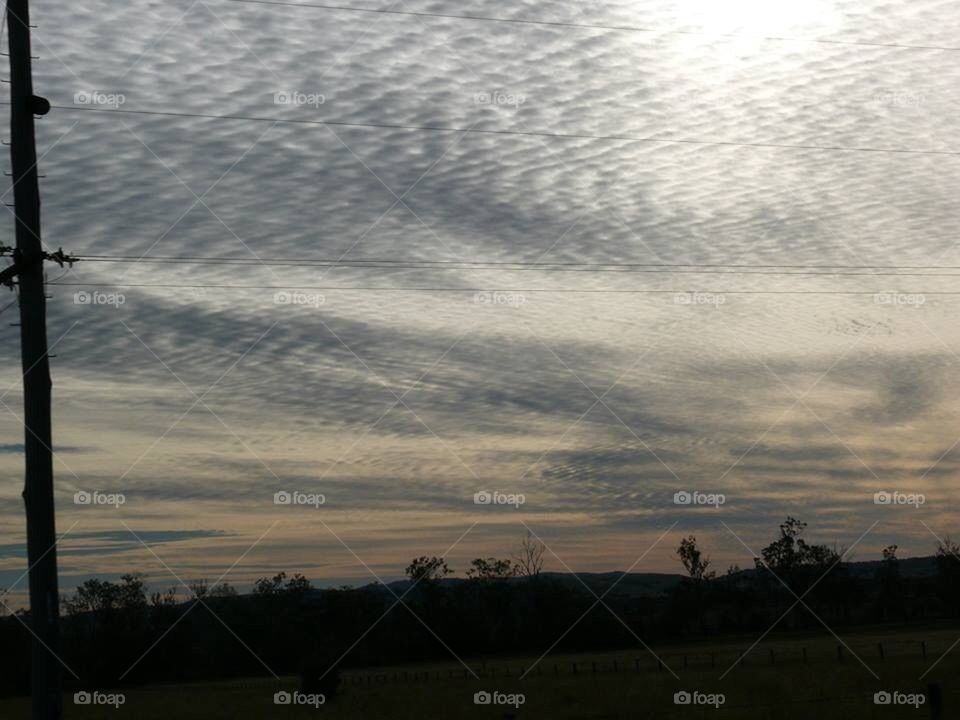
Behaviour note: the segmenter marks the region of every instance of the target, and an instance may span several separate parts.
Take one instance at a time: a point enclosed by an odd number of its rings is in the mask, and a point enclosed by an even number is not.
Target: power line
[[[379,261],[291,260],[270,260],[231,258],[220,259],[212,258],[133,258],[77,256],[77,261],[136,264],[140,262],[151,264],[240,266],[245,267],[308,267],[333,269],[368,269],[454,271],[476,271],[495,270],[505,272],[651,274],[743,275],[822,277],[846,276],[899,277],[960,277],[960,272],[932,272],[941,268],[930,266],[926,272],[903,271],[895,268],[871,269],[865,266],[856,271],[848,270],[829,270],[826,266],[815,269],[805,269],[801,266],[783,270],[773,270],[765,267],[741,266],[630,265],[618,266],[614,264],[570,264],[558,267],[550,263],[512,263],[452,262],[453,264],[438,264],[430,262]]]
[[[339,291],[350,292],[439,292],[462,293],[514,293],[518,294],[533,293],[556,294],[667,294],[682,295],[692,293],[723,295],[878,295],[890,290],[834,290],[812,291],[768,290],[707,290],[687,288],[681,289],[594,289],[548,288],[440,287],[428,287],[336,286],[225,284],[127,283],[56,282],[48,285],[68,287],[191,289],[242,289],[287,291],[292,290],[311,290],[331,292]],[[897,294],[938,296],[960,295],[960,291],[904,291]]]
[[[285,2],[281,0],[228,0],[237,3],[273,6],[295,7],[340,12],[361,13],[498,23],[520,25],[566,28],[606,30],[612,31],[707,37],[718,39],[751,39],[770,41],[902,49],[922,50],[959,51],[960,47],[901,43],[888,43],[854,40],[837,40],[818,38],[798,38],[783,36],[768,36],[739,33],[712,33],[701,31],[660,29],[651,27],[565,21],[556,21],[477,15],[461,15],[446,13],[389,9],[362,8],[325,4]]]
[[[492,129],[480,129],[472,127],[443,126],[323,120],[293,119],[261,116],[229,115],[189,112],[123,109],[119,108],[111,109],[87,106],[66,106],[54,105],[50,108],[70,112],[88,112],[112,114],[192,118],[302,125],[381,129],[488,135],[592,140],[725,147],[748,147],[752,148],[806,150],[825,152],[850,152],[884,154],[928,155],[941,156],[960,156],[960,151],[854,146],[725,141],[679,138],[662,138],[621,135],[609,135]]]
[[[177,262],[207,264],[237,263],[242,264],[322,264],[365,263],[407,265],[463,265],[544,267],[563,266],[590,267],[693,268],[727,268],[748,269],[791,268],[816,270],[837,269],[867,270],[872,269],[902,269],[929,270],[960,269],[960,265],[894,265],[802,264],[780,263],[775,264],[717,263],[642,263],[624,262],[513,260],[479,260],[475,261],[455,259],[439,260],[391,258],[357,258],[341,259],[319,258],[237,257],[194,256],[188,255],[170,256],[109,255],[78,254],[71,257],[75,260],[113,262]]]

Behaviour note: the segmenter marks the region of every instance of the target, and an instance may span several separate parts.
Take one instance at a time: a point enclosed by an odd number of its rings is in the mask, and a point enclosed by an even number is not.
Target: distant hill
[[[669,593],[684,577],[679,574],[653,573],[629,573],[621,578],[623,573],[615,571],[604,573],[573,573],[544,572],[540,577],[568,586],[573,589],[584,589],[584,584],[598,594],[605,592],[612,584],[617,583],[611,594],[630,597],[663,595]],[[409,580],[399,580],[385,584],[397,594],[402,594],[411,585]],[[461,578],[445,578],[440,583],[446,587],[454,587],[475,581]],[[522,582],[525,578],[511,578],[507,582]],[[376,582],[367,587],[382,587]]]
[[[933,577],[936,573],[936,556],[902,558],[898,562],[899,571],[902,577],[912,578]],[[855,577],[872,576],[883,561],[861,561],[846,563],[849,572]]]
[[[670,593],[680,582],[685,577],[680,574],[654,573],[624,573],[615,571],[604,573],[577,573],[576,577],[569,573],[544,573],[544,576],[578,587],[585,584],[593,590],[598,595],[606,591],[610,586],[614,585],[611,595],[617,595],[625,597],[657,596]]]
[[[545,572],[541,576],[573,588],[582,588],[584,584],[599,595],[615,584],[610,595],[624,597],[654,597],[669,594],[685,576],[681,574],[661,573],[624,573],[617,571],[602,573],[581,573]],[[918,578],[931,577],[936,574],[936,564],[934,556],[899,559],[900,575],[905,578]],[[847,562],[844,566],[853,578],[867,579],[874,577],[883,560]],[[409,580],[400,580],[387,583],[388,588],[401,595],[410,585]],[[445,578],[440,582],[448,588],[472,581],[461,578]],[[757,570],[751,567],[739,571],[744,575],[757,574]],[[386,592],[378,583],[373,583],[367,588],[380,588]],[[519,582],[521,578],[514,578],[510,582]]]

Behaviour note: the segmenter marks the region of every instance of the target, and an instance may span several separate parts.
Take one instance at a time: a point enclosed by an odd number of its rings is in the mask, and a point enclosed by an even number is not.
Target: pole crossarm
[[[14,279],[29,268],[45,260],[53,261],[61,267],[67,266],[72,267],[77,259],[64,253],[62,248],[52,253],[43,251],[40,255],[34,253],[28,257],[18,250],[13,250],[13,264],[0,271],[0,285],[4,285],[12,289],[14,284]],[[0,256],[3,252],[6,248],[0,247]]]

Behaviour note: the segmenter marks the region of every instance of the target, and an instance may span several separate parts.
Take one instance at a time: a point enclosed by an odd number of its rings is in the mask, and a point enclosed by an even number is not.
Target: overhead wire
[[[360,292],[401,292],[500,293],[588,294],[687,294],[691,293],[725,295],[877,295],[888,291],[884,290],[810,290],[804,291],[782,290],[711,290],[696,288],[663,289],[637,288],[614,289],[610,288],[536,288],[464,287],[424,286],[406,287],[362,286],[315,286],[292,283],[285,285],[174,283],[135,283],[57,282],[50,285],[65,287],[151,288],[166,289],[232,289],[255,290],[302,290]],[[896,294],[932,295],[960,295],[960,291],[914,291],[900,290]]]
[[[598,30],[669,35],[697,36],[718,39],[751,39],[772,42],[785,42],[918,50],[959,51],[960,47],[952,46],[905,43],[889,43],[873,41],[820,38],[801,38],[784,36],[741,33],[713,33],[706,31],[647,27],[643,26],[565,21],[555,21],[527,18],[510,18],[499,16],[404,10],[392,8],[368,8],[307,2],[300,3],[281,0],[227,0],[236,3],[256,5],[289,7],[349,13],[374,14],[521,25],[578,29]]]
[[[756,275],[816,277],[820,276],[933,277],[960,277],[960,272],[943,272],[943,270],[960,270],[959,266],[862,266],[798,265],[700,264],[564,262],[524,261],[486,261],[375,259],[247,258],[224,258],[193,256],[163,256],[153,257],[86,255],[73,256],[76,261],[104,263],[243,266],[323,268],[328,269],[376,269],[399,270],[531,272],[544,273],[681,274],[706,275]]]
[[[230,121],[261,122],[292,125],[322,126],[484,135],[649,143],[653,144],[800,150],[820,152],[836,152],[960,157],[960,151],[917,148],[899,148],[801,143],[755,142],[624,135],[613,135],[535,130],[517,130],[473,127],[336,120],[318,120],[251,115],[190,112],[167,110],[145,110],[83,106],[51,105],[52,109],[68,112],[95,113],[118,115],[176,117]]]

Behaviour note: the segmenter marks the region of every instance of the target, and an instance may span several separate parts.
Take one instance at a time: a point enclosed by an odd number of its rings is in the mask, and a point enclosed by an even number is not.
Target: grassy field
[[[929,703],[918,707],[873,704],[875,692],[925,693],[929,682],[939,683],[943,694],[943,719],[960,717],[960,646],[937,662],[960,636],[960,629],[848,635],[840,658],[835,637],[776,639],[758,644],[740,665],[738,658],[756,639],[656,648],[667,669],[646,651],[547,656],[523,679],[518,678],[537,658],[469,660],[468,665],[480,678],[473,678],[460,663],[364,669],[346,672],[340,696],[317,708],[274,704],[274,692],[296,689],[292,678],[136,688],[123,690],[125,701],[121,707],[75,706],[72,695],[64,699],[66,719],[133,718],[137,720],[168,720],[172,718],[316,718],[421,720],[425,718],[528,718],[592,720],[699,718],[770,720],[806,719],[931,718]],[[675,705],[674,694],[683,691],[724,695],[722,705]],[[524,696],[521,706],[474,704],[474,694],[482,691]],[[0,718],[15,720],[30,717],[27,699],[0,701]],[[934,670],[920,678],[936,662]]]

